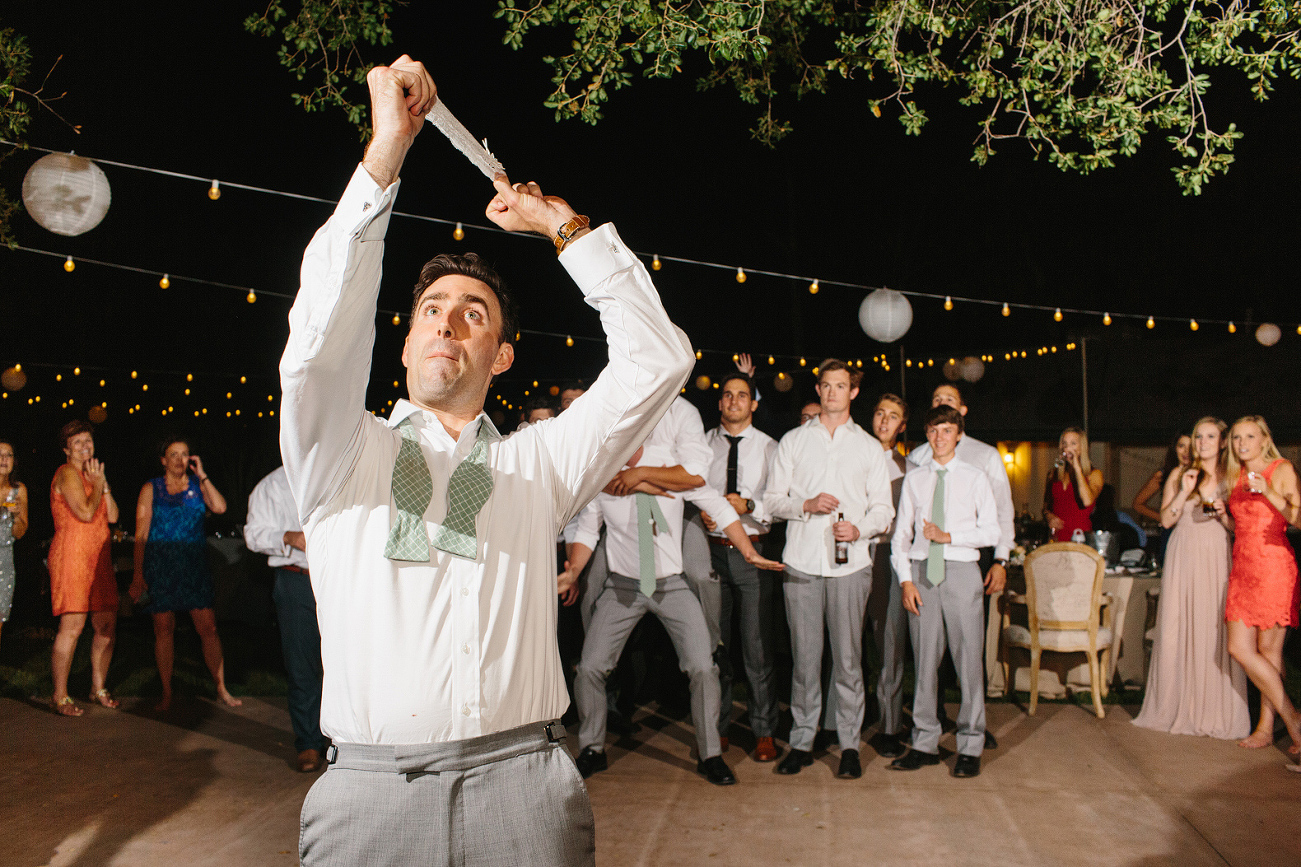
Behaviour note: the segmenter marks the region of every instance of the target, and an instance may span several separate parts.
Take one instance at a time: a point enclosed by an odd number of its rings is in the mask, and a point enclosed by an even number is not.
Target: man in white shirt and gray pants
[[[290,314],[290,336],[280,367],[283,393],[280,449],[303,524],[323,641],[322,731],[332,739],[327,768],[304,802],[299,856],[303,865],[566,865],[595,863],[591,807],[557,721],[569,702],[556,645],[555,534],[608,481],[648,434],[689,376],[695,357],[685,336],[669,320],[646,270],[609,224],[592,231],[566,202],[498,175],[486,215],[504,230],[536,232],[554,240],[562,264],[600,316],[608,341],[609,364],[589,391],[563,414],[502,438],[482,410],[492,379],[512,366],[515,329],[509,296],[497,274],[473,256],[438,256],[422,268],[402,357],[410,400],[399,400],[387,422],[365,410],[386,230],[403,160],[436,100],[435,85],[423,65],[406,56],[368,73],[374,136],[342,199],[303,257],[301,288]]]
[[[778,773],[795,774],[813,762],[811,752],[822,707],[821,669],[824,625],[829,634],[833,666],[832,685],[837,697],[836,727],[842,755],[837,775],[845,779],[861,776],[859,745],[867,700],[861,663],[863,625],[872,572],[870,540],[888,528],[894,516],[887,458],[875,437],[851,420],[850,407],[858,392],[856,374],[842,361],[831,359],[820,365],[818,387],[820,414],[782,437],[771,466],[764,502],[771,516],[788,520],[783,590],[793,652],[790,752],[777,767]]]

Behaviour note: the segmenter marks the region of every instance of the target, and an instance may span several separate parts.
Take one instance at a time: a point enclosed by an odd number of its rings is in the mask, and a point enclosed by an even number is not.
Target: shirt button
[[[469,716],[471,712],[470,707],[466,703],[462,708],[462,714],[465,716]]]
[[[470,646],[466,642],[462,647],[463,653],[468,654],[470,653]]]
[[[462,596],[468,596],[469,594],[469,589],[467,588],[462,588],[461,593]]]

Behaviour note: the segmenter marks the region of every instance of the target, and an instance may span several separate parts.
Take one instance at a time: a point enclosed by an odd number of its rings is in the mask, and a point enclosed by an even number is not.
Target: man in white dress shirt
[[[306,541],[284,468],[279,467],[261,480],[249,495],[244,537],[248,549],[266,555],[275,575],[273,597],[280,629],[283,659],[288,681],[288,707],[295,740],[298,770],[305,773],[319,770],[325,743],[319,726],[322,685],[321,643],[306,551]]]
[[[731,649],[733,611],[737,614],[743,662],[749,691],[748,715],[756,743],[754,759],[761,762],[773,761],[779,756],[773,739],[777,721],[777,706],[773,679],[772,620],[775,579],[749,563],[708,515],[711,562],[720,584],[719,628],[723,652],[720,668],[721,707],[718,731],[726,744],[733,711]],[[722,493],[739,516],[752,543],[759,549],[771,526],[763,499],[767,486],[769,464],[778,443],[752,425],[757,402],[753,380],[741,372],[725,377],[720,384],[720,426],[705,434],[713,456],[706,478],[711,488]]]
[[[983,674],[984,586],[978,562],[980,548],[995,543],[999,536],[998,515],[991,485],[982,470],[965,462],[955,452],[963,426],[963,416],[954,408],[943,404],[928,411],[924,426],[932,457],[905,476],[892,544],[892,562],[901,586],[902,603],[907,611],[916,667],[911,750],[890,764],[892,770],[908,771],[939,763],[938,744],[942,731],[936,708],[939,695],[938,671],[947,645],[957,668],[962,697],[956,734],[958,755],[953,772],[954,777],[974,777],[980,773],[980,758],[986,743]]]
[[[965,462],[983,471],[990,482],[998,512],[1000,532],[997,542],[981,550],[982,569],[986,586],[991,594],[1000,593],[1006,584],[1006,564],[1015,540],[1015,514],[1007,471],[998,449],[960,431],[956,454]],[[969,410],[957,385],[944,383],[934,388],[931,407],[947,406],[955,408],[965,419]],[[924,465],[931,458],[931,446],[923,442],[907,456],[912,465]],[[985,748],[997,748],[997,742],[992,732],[985,732]],[[938,710],[943,722],[944,712],[942,705]],[[946,674],[945,681],[951,685],[950,676]]]
[[[632,630],[647,612],[655,614],[671,637],[682,670],[690,680],[692,714],[699,757],[697,770],[715,785],[729,785],[737,782],[722,758],[718,729],[719,683],[710,636],[701,604],[683,577],[682,540],[684,501],[690,501],[720,516],[718,520],[748,562],[767,568],[781,568],[781,564],[762,559],[754,548],[727,500],[705,485],[673,495],[653,483],[641,479],[629,491],[601,492],[581,514],[570,561],[558,580],[559,587],[573,586],[591,554],[604,523],[609,573],[591,619],[575,679],[575,693],[581,719],[577,765],[584,778],[608,767],[605,746],[607,708],[606,679],[614,668]],[[676,457],[666,447],[647,445],[634,454],[621,476],[627,479],[626,468],[666,468]]]
[[[833,665],[832,686],[837,696],[836,728],[842,755],[837,775],[845,779],[862,776],[858,750],[867,701],[861,664],[863,623],[871,582],[871,539],[886,530],[894,517],[887,460],[878,440],[853,421],[850,412],[860,374],[841,361],[831,359],[820,365],[818,387],[820,414],[782,437],[772,462],[764,502],[770,516],[788,520],[783,589],[793,654],[790,751],[778,766],[778,773],[794,774],[814,762],[811,753],[823,704],[820,678],[824,627],[829,635]],[[837,547],[841,547],[844,562],[837,562]]]
[[[555,240],[561,263],[602,318],[610,360],[597,382],[563,414],[503,439],[482,411],[490,382],[513,363],[514,323],[502,281],[475,256],[437,257],[422,269],[402,357],[410,400],[399,400],[387,422],[365,411],[385,234],[403,160],[436,100],[435,85],[422,65],[406,56],[368,73],[374,135],[341,200],[304,255],[300,292],[290,313],[290,337],[282,361],[281,449],[303,525],[321,632],[324,669],[321,728],[332,740],[327,769],[304,801],[299,853],[303,865],[372,864],[570,865],[595,862],[592,809],[556,722],[568,702],[556,645],[555,535],[635,451],[684,384],[695,359],[688,340],[669,320],[646,270],[609,224],[592,231],[563,199],[543,196],[535,183],[513,185],[499,175],[486,215],[504,230],[536,232]]]

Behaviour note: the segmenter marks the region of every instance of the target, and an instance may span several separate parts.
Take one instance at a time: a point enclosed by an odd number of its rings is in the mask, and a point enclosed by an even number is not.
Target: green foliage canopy
[[[0,138],[22,145],[30,117],[30,111],[24,96],[33,96],[22,87],[30,68],[31,54],[24,38],[9,28],[0,28]],[[18,209],[18,204],[4,189],[0,187],[0,243],[13,248],[16,242],[12,235],[12,220]],[[0,163],[14,151],[7,149],[0,153]]]

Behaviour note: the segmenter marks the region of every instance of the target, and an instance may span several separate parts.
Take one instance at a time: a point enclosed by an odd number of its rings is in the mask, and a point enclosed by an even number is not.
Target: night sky
[[[1012,141],[983,169],[969,162],[977,116],[940,88],[920,95],[932,119],[920,137],[906,137],[891,113],[875,119],[864,106],[870,83],[836,81],[831,94],[784,104],[796,132],[773,151],[749,139],[753,110],[725,91],[697,93],[690,64],[675,82],[642,81],[613,97],[599,126],[557,122],[541,102],[550,91],[547,38],[516,53],[503,46],[492,3],[425,3],[397,12],[394,45],[369,52],[383,63],[405,51],[427,63],[450,109],[501,158],[513,180],[535,180],[599,223],[612,220],[635,251],[729,265],[721,270],[669,262],[654,276],[670,313],[705,353],[696,373],[718,375],[738,350],[758,355],[771,432],[790,427],[796,401],[812,394],[807,368],[829,355],[865,360],[861,415],[886,388],[918,400],[942,379],[939,367],[951,356],[994,354],[983,379],[968,388],[972,432],[987,439],[1054,438],[1061,427],[1082,421],[1081,357],[1065,345],[1087,339],[1090,427],[1095,439],[1162,443],[1201,414],[1264,413],[1281,441],[1301,438],[1296,257],[1301,171],[1292,151],[1301,134],[1301,89],[1289,79],[1265,105],[1249,102],[1243,81],[1226,78],[1209,95],[1214,122],[1236,121],[1244,133],[1233,169],[1195,198],[1182,196],[1169,171],[1173,160],[1157,132],[1139,157],[1089,177],[1066,175]],[[207,184],[106,166],[114,202],[101,226],[75,239],[53,235],[19,214],[18,243],[60,254],[57,258],[0,250],[1,366],[22,362],[30,383],[0,402],[0,435],[13,437],[36,502],[60,457],[53,441],[58,425],[106,399],[110,416],[96,438],[116,483],[132,490],[154,470],[153,441],[167,429],[191,434],[233,503],[276,463],[275,418],[255,416],[278,407],[276,366],[287,331],[286,317],[301,252],[330,206],[223,187],[219,202],[207,199]],[[47,112],[37,111],[27,139],[34,146],[334,200],[362,154],[357,135],[340,113],[307,115],[289,99],[298,84],[275,60],[276,43],[244,33],[241,22],[259,4],[247,3],[85,5],[58,15],[49,4],[10,5],[0,23],[27,35],[34,54],[32,86],[62,53],[46,93],[68,92],[57,110],[83,129],[78,136]],[[597,316],[583,304],[544,241],[477,231],[492,187],[434,129],[426,129],[408,157],[396,209],[468,226],[460,244],[445,224],[395,217],[391,225],[381,309],[405,311],[420,263],[442,250],[476,250],[496,263],[520,298],[524,325],[526,332],[499,393],[517,406],[524,389],[599,372],[604,355]],[[1004,319],[996,307],[913,299],[914,324],[902,342],[906,358],[935,363],[919,370],[899,364],[900,346],[869,342],[856,321],[864,290],[836,288],[828,280],[955,296],[1184,318],[1149,331],[1138,321],[1103,326],[1099,318],[1014,310]],[[369,407],[382,410],[399,393],[401,328],[380,317]],[[70,275],[60,267],[66,254],[172,274],[168,291],[153,277],[83,263]],[[12,154],[0,168],[0,182],[14,194],[38,152]],[[810,296],[806,282],[752,275],[742,286],[733,277],[737,266],[820,278],[821,292]],[[1250,334],[1261,320],[1284,325],[1283,341],[1266,350]],[[1236,320],[1237,335],[1209,323],[1193,334],[1185,318]],[[778,370],[796,374],[796,390],[781,396],[771,385]],[[687,390],[711,425],[714,395]],[[253,287],[260,296],[200,284],[185,277]],[[1029,352],[1025,361],[1004,361],[1013,349]],[[870,360],[885,351],[890,372]]]

